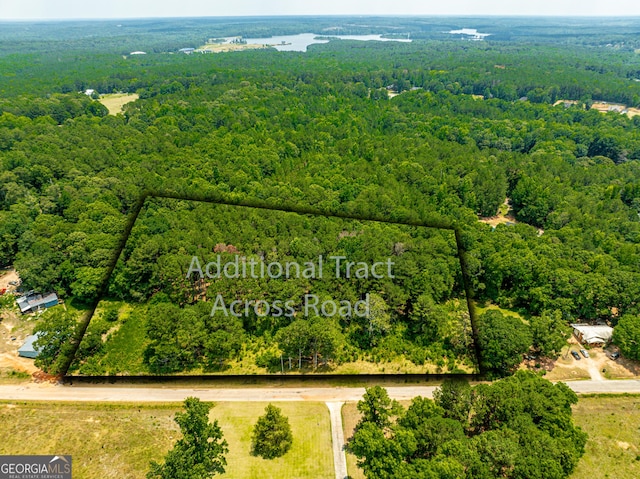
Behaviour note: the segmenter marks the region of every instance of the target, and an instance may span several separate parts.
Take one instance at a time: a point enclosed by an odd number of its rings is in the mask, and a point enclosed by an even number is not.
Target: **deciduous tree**
[[[175,421],[179,426],[183,437],[176,442],[173,449],[168,452],[162,465],[152,460],[146,479],[208,479],[225,472],[226,461],[225,455],[228,451],[228,445],[216,420],[212,424],[209,420],[209,414],[212,404],[203,402],[193,396],[184,400],[185,411],[176,413]]]

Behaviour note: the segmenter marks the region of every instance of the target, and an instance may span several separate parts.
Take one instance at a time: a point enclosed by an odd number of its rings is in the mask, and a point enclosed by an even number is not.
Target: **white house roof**
[[[597,325],[575,324],[571,324],[572,327],[581,334],[583,342],[590,344],[595,343],[604,343],[610,340],[614,329],[606,325]]]

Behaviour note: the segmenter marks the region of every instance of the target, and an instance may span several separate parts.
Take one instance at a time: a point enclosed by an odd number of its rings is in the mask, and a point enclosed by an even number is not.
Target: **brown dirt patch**
[[[200,47],[201,50],[205,50],[212,53],[220,53],[238,51],[253,49],[260,49],[269,48],[265,45],[255,44],[243,44],[226,43],[222,44],[208,44]]]
[[[16,351],[13,353],[9,352],[4,353],[0,354],[0,369],[10,370],[32,374],[40,370],[34,365],[34,361],[31,359],[19,357]]]
[[[637,116],[635,115],[640,115],[640,109],[632,108],[628,108],[627,115],[630,117]]]
[[[9,292],[15,291],[15,286],[8,283],[13,282],[19,282],[20,278],[15,270],[0,271],[0,290],[5,289]]]
[[[517,223],[509,198],[506,198],[502,205],[500,206],[499,210],[495,216],[487,217],[480,217],[479,221],[489,225],[495,228],[498,224]]]

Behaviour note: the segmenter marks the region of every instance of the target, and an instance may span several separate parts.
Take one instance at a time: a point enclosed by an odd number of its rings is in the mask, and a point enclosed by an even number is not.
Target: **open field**
[[[0,408],[0,419],[3,425],[0,454],[71,454],[73,458],[73,471],[76,478],[88,478],[144,477],[149,461],[162,459],[162,451],[167,450],[178,436],[178,427],[171,419],[178,406],[160,406],[140,408],[133,406],[41,404],[36,403],[1,403]]]
[[[553,106],[563,105],[566,107],[578,104],[578,101],[574,100],[557,100],[554,104],[553,102]]]
[[[255,44],[248,44],[226,43],[217,43],[213,44],[207,44],[199,48],[200,50],[204,50],[208,52],[217,53],[229,52],[246,50],[253,49],[260,49],[269,48],[265,45]]]
[[[99,102],[103,104],[109,110],[109,114],[114,115],[118,114],[123,112],[123,108],[125,104],[129,103],[138,99],[140,95],[136,94],[115,93],[113,94],[104,94],[100,96]]]
[[[143,477],[150,460],[160,460],[179,435],[172,416],[180,407],[179,403],[138,406],[130,404],[121,404],[9,402],[0,402],[0,420],[3,425],[3,440],[0,446],[0,454],[30,454],[61,453],[74,455],[74,468],[77,478]],[[274,461],[264,461],[249,454],[251,427],[266,405],[262,402],[218,403],[212,411],[212,418],[217,418],[229,443],[228,472],[223,478],[255,478],[282,477],[315,478],[332,477],[332,464],[328,410],[324,404],[287,402],[277,404],[289,418],[294,432],[294,447],[285,457]],[[640,462],[636,458],[640,453],[640,395],[595,395],[581,397],[574,409],[575,420],[589,435],[586,452],[572,477],[631,479],[640,476]],[[342,409],[345,438],[350,437],[359,417],[355,402],[349,402]],[[346,455],[351,478],[362,479],[362,475],[356,468],[355,456]]]
[[[591,108],[604,113],[611,111],[621,113],[626,110],[626,106],[622,104],[602,102],[598,102],[592,104]]]
[[[222,403],[213,410],[213,416],[218,418],[229,443],[228,472],[224,477],[257,479],[270,478],[276,479],[294,477],[299,478],[320,479],[333,477],[333,462],[329,412],[325,404],[313,403],[283,403],[277,404],[289,419],[293,432],[294,442],[291,450],[283,457],[269,461],[249,455],[251,430],[258,417],[263,414],[267,403]]]
[[[618,479],[634,479],[640,476],[640,395],[594,395],[580,397],[578,404],[573,407],[575,422],[585,430],[589,436],[585,452],[571,478],[576,479],[586,478],[597,479],[613,478]],[[346,403],[342,410],[345,440],[351,436],[360,416],[354,403]],[[347,454],[347,465],[351,479],[364,479],[364,475],[357,467],[355,455]],[[407,403],[403,402],[406,408]]]
[[[138,478],[144,477],[150,460],[161,461],[165,453],[179,437],[179,430],[173,419],[175,412],[181,409],[179,404],[146,405],[142,407],[130,404],[28,403],[0,402],[0,421],[3,425],[0,454],[71,454],[74,461],[74,477],[81,479]],[[211,418],[218,419],[229,446],[227,473],[220,478],[299,478],[320,479],[333,477],[333,463],[328,409],[322,403],[281,403],[277,404],[289,418],[294,437],[293,447],[284,457],[269,461],[250,455],[250,438],[253,425],[268,403],[219,403],[212,409]]]
[[[575,420],[589,435],[585,453],[571,477],[573,479],[587,478],[592,479],[603,479],[607,478],[624,479],[634,479],[640,477],[640,396],[634,395],[597,395],[589,397],[581,397],[577,405],[573,407]]]
[[[637,115],[640,115],[640,109],[634,108],[628,108],[627,110],[627,114],[629,117],[633,117]]]

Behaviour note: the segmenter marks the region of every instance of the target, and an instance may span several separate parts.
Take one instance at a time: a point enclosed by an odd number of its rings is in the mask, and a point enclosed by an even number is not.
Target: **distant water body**
[[[276,36],[267,38],[242,38],[248,44],[268,45],[273,47],[279,51],[295,51],[306,52],[309,45],[314,44],[327,43],[331,40],[327,38],[335,39],[367,41],[388,41],[411,42],[411,39],[384,38],[380,35],[321,35],[310,33],[303,33],[303,34],[280,36]],[[229,42],[235,38],[226,38]]]
[[[465,35],[475,40],[482,40],[486,37],[492,35],[488,33],[480,33],[475,29],[464,28],[459,30],[452,30],[447,33],[459,35]]]

